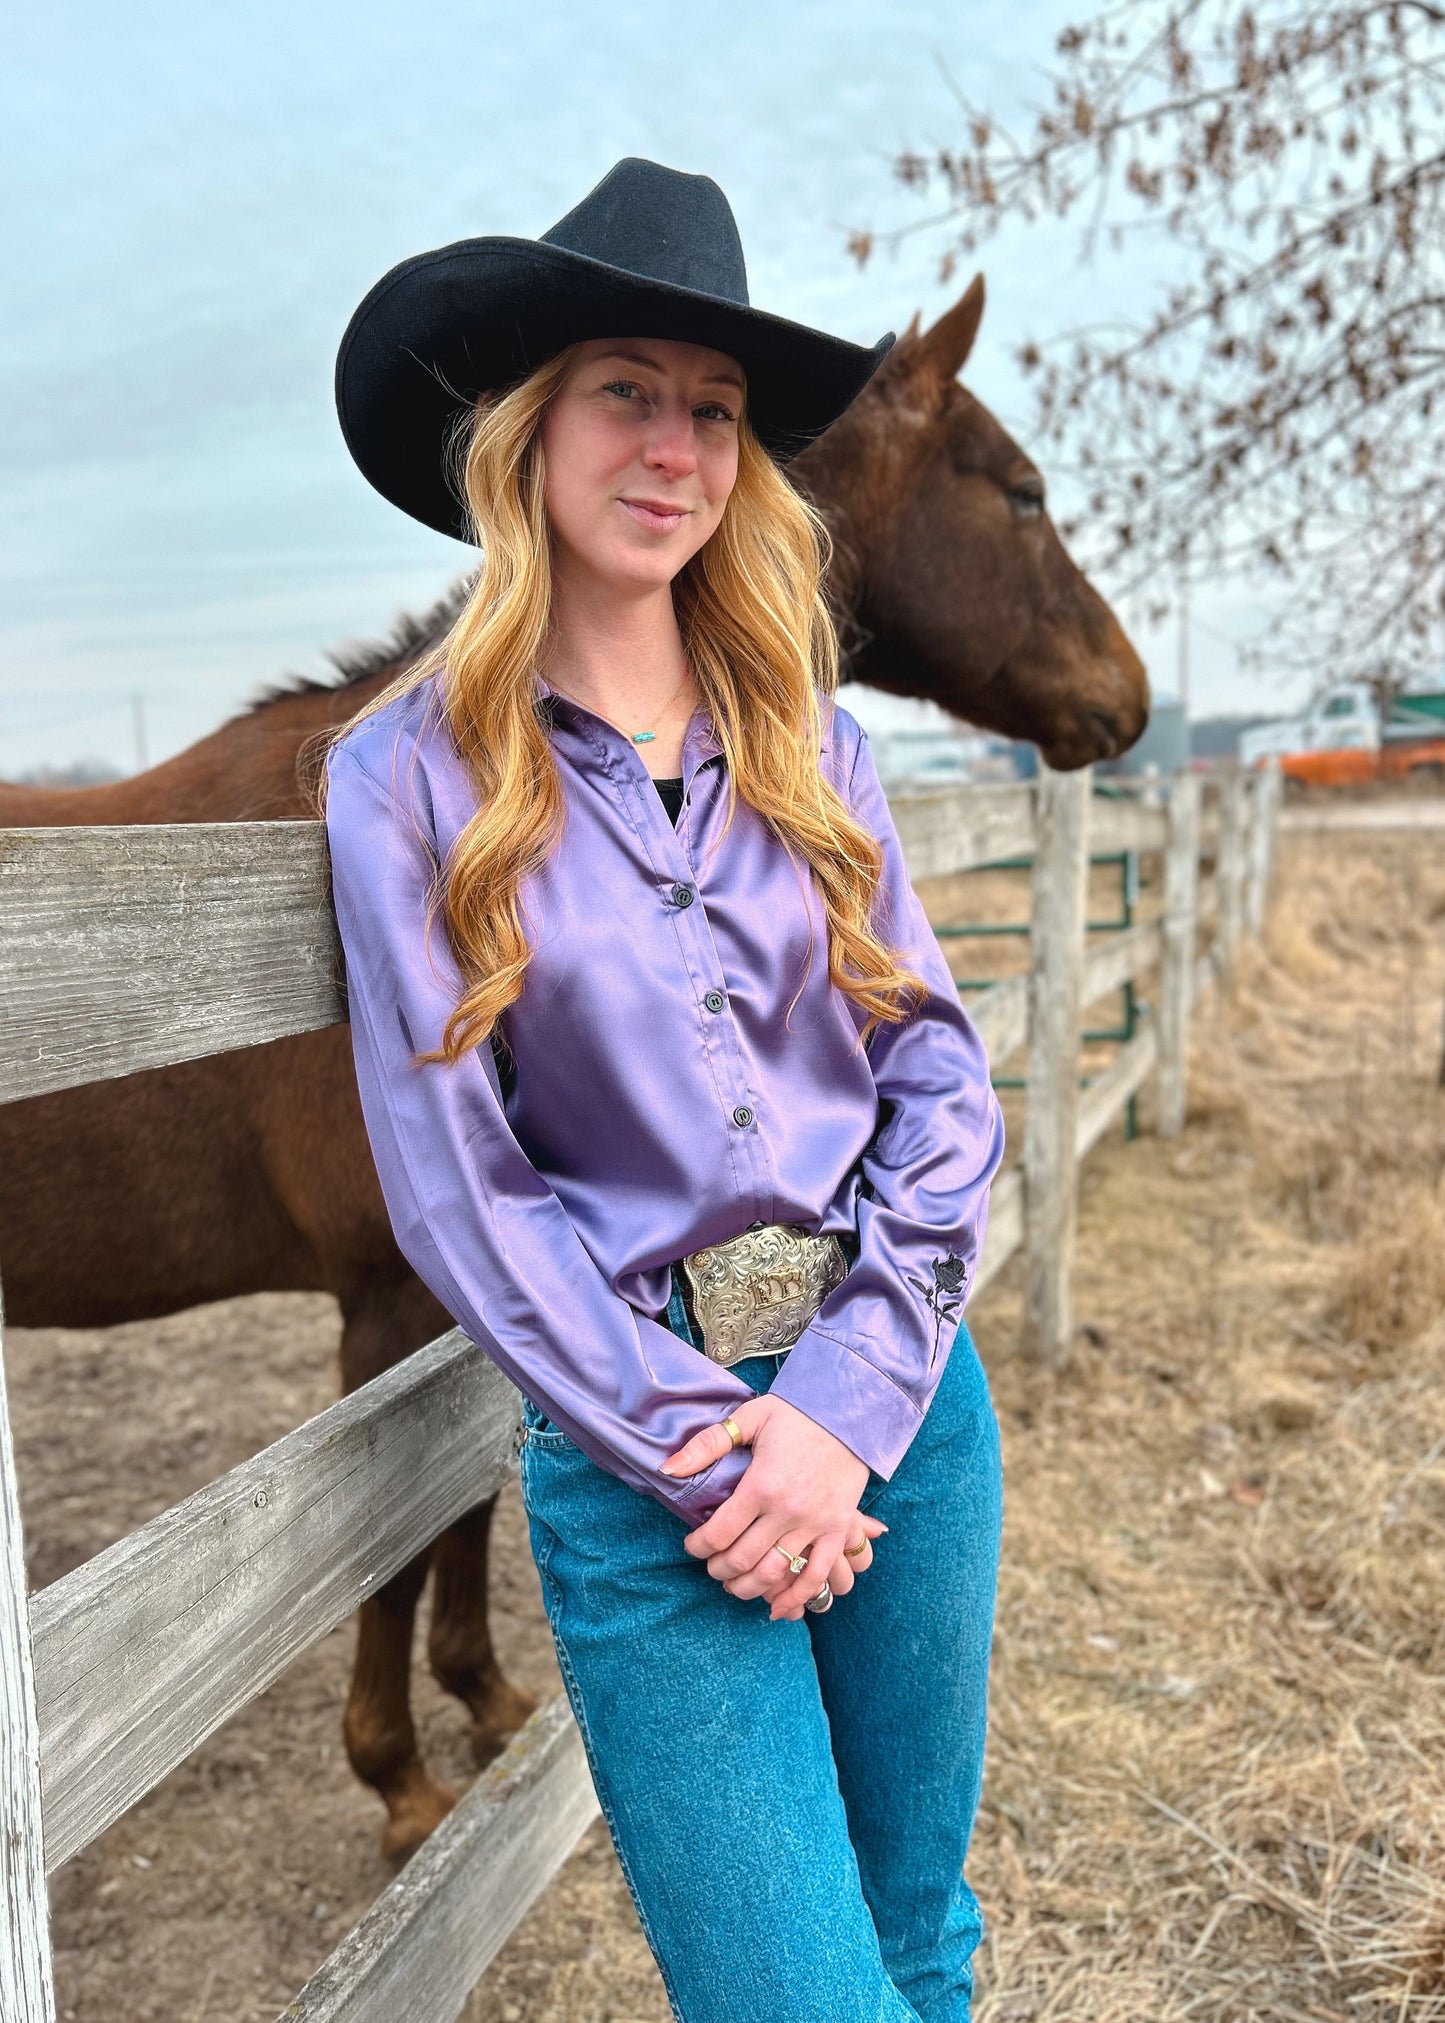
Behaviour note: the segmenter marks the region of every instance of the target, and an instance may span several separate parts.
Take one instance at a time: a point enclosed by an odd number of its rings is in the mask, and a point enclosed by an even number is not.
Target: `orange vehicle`
[[[1402,693],[1393,697],[1383,717],[1374,689],[1365,682],[1340,683],[1323,692],[1301,717],[1258,727],[1242,735],[1239,751],[1242,764],[1256,765],[1271,757],[1277,759],[1286,782],[1315,787],[1344,787],[1425,777],[1445,787],[1445,691]]]

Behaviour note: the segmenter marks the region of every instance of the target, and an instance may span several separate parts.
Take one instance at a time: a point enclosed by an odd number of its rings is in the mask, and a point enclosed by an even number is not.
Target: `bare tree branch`
[[[1293,654],[1321,678],[1439,676],[1445,655],[1445,519],[1436,505],[1445,458],[1445,8],[1425,0],[1124,0],[1058,36],[1048,102],[1017,137],[952,84],[965,132],[961,147],[898,157],[894,171],[909,190],[945,203],[884,239],[944,230],[941,280],[1004,226],[1080,216],[1084,251],[1168,248],[1167,272],[1148,320],[1080,323],[1023,345],[1018,361],[1035,386],[1034,432],[1085,485],[1086,507],[1069,532],[1167,609],[1179,580],[1224,572],[1289,581],[1293,590],[1267,650]],[[880,239],[855,232],[849,243],[863,265]]]

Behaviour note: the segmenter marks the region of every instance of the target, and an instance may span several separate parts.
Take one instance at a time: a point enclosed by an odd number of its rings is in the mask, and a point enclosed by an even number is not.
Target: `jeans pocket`
[[[558,1447],[570,1444],[567,1435],[551,1421],[545,1415],[532,1401],[524,1396],[523,1422],[524,1432],[524,1444],[535,1447]]]
[[[868,1479],[859,1500],[858,1507],[861,1514],[868,1514],[873,1504],[887,1485],[886,1479],[870,1468]]]

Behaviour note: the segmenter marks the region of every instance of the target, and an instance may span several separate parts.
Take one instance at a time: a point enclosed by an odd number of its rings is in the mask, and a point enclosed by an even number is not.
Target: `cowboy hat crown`
[[[471,538],[465,509],[447,477],[447,451],[457,422],[483,394],[525,374],[566,345],[584,338],[656,336],[701,343],[733,356],[745,371],[748,416],[768,451],[783,464],[824,431],[856,398],[896,340],[893,331],[869,348],[752,307],[740,234],[726,196],[714,179],[627,156],[538,240],[498,235],[468,239],[406,259],[379,280],[354,312],[341,343],[336,367],[336,400],[343,436],[361,471],[382,495],[425,524],[465,541]]]
[[[750,299],[743,250],[736,222],[723,190],[709,177],[672,170],[642,158],[629,157],[618,163],[573,210],[539,237],[541,242],[660,283],[748,307]]]

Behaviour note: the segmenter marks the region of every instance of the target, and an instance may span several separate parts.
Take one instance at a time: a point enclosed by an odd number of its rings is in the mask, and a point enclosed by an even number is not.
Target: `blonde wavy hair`
[[[522,879],[545,863],[560,834],[565,806],[556,759],[535,699],[534,680],[551,619],[550,547],[539,426],[581,348],[575,343],[461,415],[448,454],[483,559],[463,607],[443,638],[320,741],[314,793],[324,812],[326,751],[360,722],[435,675],[443,716],[477,790],[478,810],[456,839],[433,885],[427,925],[442,911],[466,988],[444,1027],[442,1046],[417,1061],[452,1062],[492,1036],[501,1014],[520,996],[531,956],[519,897]],[[883,863],[880,843],[852,814],[820,769],[824,700],[838,689],[838,635],[821,587],[833,549],[826,523],[765,450],[744,412],[739,419],[739,472],[719,525],[672,583],[681,642],[725,753],[729,790],[724,833],[742,796],[812,875],[823,898],[828,926],[830,980],[865,1012],[864,1043],[879,1024],[905,1020],[927,986],[873,931],[870,921]]]

